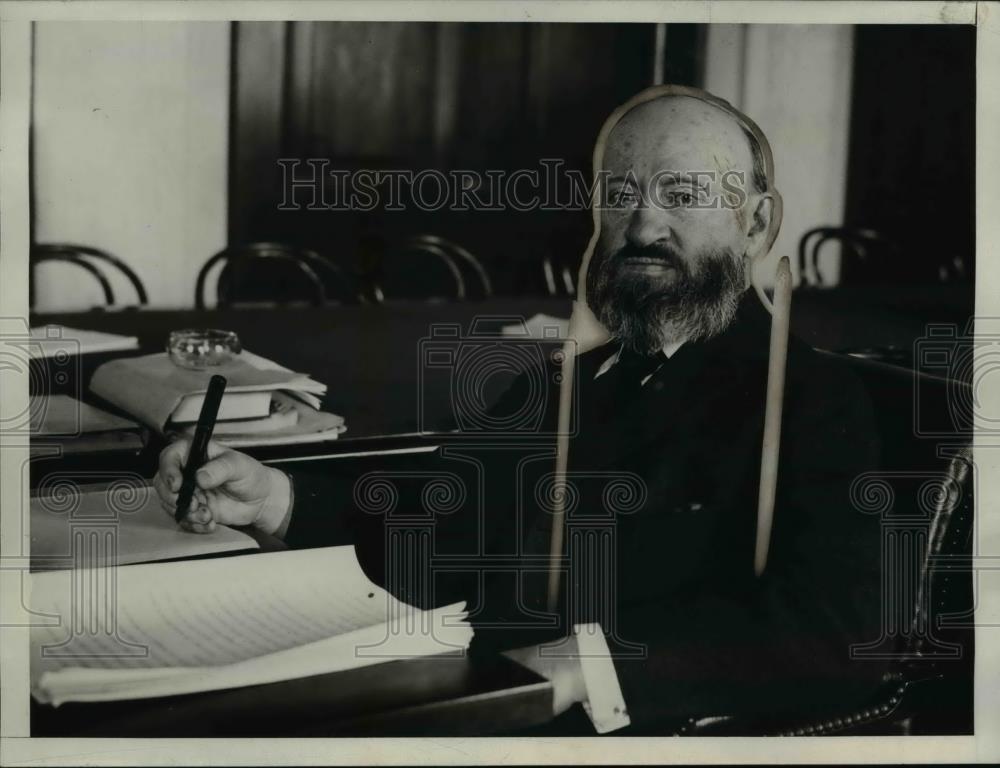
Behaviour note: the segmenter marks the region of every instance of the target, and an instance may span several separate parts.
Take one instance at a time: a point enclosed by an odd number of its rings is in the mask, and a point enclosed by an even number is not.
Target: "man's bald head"
[[[763,148],[754,131],[760,131],[744,115],[720,100],[708,100],[685,94],[670,94],[638,104],[627,112],[614,126],[607,140],[604,151],[604,169],[613,168],[638,151],[647,153],[661,142],[687,145],[681,148],[692,151],[691,158],[702,158],[690,170],[737,170],[743,172],[751,190],[760,194],[771,187]]]

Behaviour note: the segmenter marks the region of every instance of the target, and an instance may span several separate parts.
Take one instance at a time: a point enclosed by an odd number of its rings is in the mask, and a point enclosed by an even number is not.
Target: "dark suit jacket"
[[[578,419],[570,448],[570,482],[577,492],[567,514],[567,529],[603,531],[573,539],[581,549],[596,548],[596,567],[572,568],[564,582],[571,621],[600,620],[609,638],[627,704],[636,732],[686,715],[784,716],[859,704],[879,682],[883,669],[870,661],[851,661],[850,647],[880,637],[880,521],[853,508],[849,496],[851,480],[876,467],[878,449],[870,403],[861,385],[845,367],[792,338],[788,355],[778,494],[768,567],[760,579],[752,574],[770,322],[754,294],[747,295],[730,329],[708,342],[684,344],[631,398],[615,400],[616,368],[594,380],[595,372],[616,349],[611,344],[580,356],[576,370]],[[308,500],[329,494],[313,480],[296,479],[296,506],[288,536],[289,543],[322,544],[330,515],[313,513]],[[494,580],[488,610],[480,615],[491,619],[543,607],[544,576],[528,577],[515,606],[509,599],[514,589],[509,575]],[[550,520],[533,477],[521,489],[528,511],[520,528],[521,552],[547,553]],[[371,576],[384,569],[381,532],[367,516],[353,531]],[[483,501],[489,541],[512,541],[510,503]],[[515,411],[530,393],[531,377],[521,376],[497,404],[496,413]],[[474,528],[460,513],[447,519],[453,541],[473,535]],[[438,596],[439,604],[476,587],[457,576]],[[516,631],[507,632],[508,643],[476,628],[483,645],[523,643]],[[553,427],[559,387],[547,391],[546,416]],[[619,493],[638,488],[639,500],[613,496],[616,479]],[[601,585],[580,585],[596,570],[601,572]],[[572,599],[582,587],[587,597],[581,601]],[[591,598],[607,594],[605,605]],[[645,649],[633,659],[636,645]]]

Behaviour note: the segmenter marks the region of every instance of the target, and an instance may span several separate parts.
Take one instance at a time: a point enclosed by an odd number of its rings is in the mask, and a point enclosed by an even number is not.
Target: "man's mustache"
[[[679,271],[685,270],[686,265],[681,256],[671,246],[659,244],[651,244],[643,246],[638,246],[627,244],[614,252],[609,260],[611,266],[618,266],[627,260],[640,259],[660,262]]]

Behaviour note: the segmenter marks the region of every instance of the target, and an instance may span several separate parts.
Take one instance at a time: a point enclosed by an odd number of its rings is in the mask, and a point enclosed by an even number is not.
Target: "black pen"
[[[212,375],[200,412],[199,417],[182,475],[182,481],[178,496],[174,519],[179,522],[185,517],[194,494],[196,483],[195,476],[197,471],[206,461],[208,444],[212,436],[220,405],[227,383],[226,377],[219,375]]]

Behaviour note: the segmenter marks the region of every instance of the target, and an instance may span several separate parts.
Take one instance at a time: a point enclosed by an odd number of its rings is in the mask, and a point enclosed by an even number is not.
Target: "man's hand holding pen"
[[[198,533],[211,533],[218,523],[234,526],[254,526],[268,533],[277,531],[289,511],[291,494],[289,477],[280,471],[264,465],[247,455],[210,441],[207,450],[207,461],[195,473],[196,486],[187,513],[179,523],[185,530]],[[167,514],[174,514],[182,481],[183,469],[190,450],[190,441],[182,437],[160,452],[158,473],[152,481]]]

